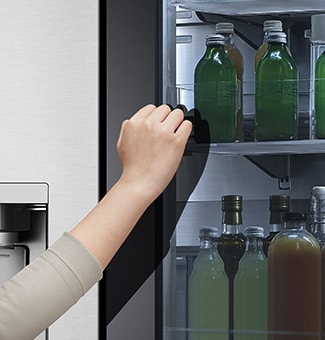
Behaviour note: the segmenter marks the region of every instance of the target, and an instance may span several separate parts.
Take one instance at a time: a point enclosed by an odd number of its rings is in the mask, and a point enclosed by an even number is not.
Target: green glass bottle
[[[267,340],[267,267],[267,261],[262,248],[263,243],[264,231],[262,227],[254,226],[244,228],[244,235],[246,239],[246,249],[239,263],[239,267],[234,282],[234,340]]]
[[[270,32],[267,37],[268,49],[260,61],[257,66],[255,84],[255,138],[257,141],[290,140],[297,139],[298,133],[298,71],[294,60],[288,52],[286,34],[283,32]]]
[[[200,231],[200,251],[193,264],[193,270],[189,278],[188,295],[188,325],[189,329],[188,340],[214,340],[217,338],[221,340],[228,340],[228,308],[229,304],[228,295],[228,279],[224,269],[224,264],[218,252],[217,245],[217,239],[219,233],[217,228],[202,228]]]
[[[194,130],[195,142],[201,143],[232,142],[236,140],[237,130],[237,75],[235,67],[228,57],[224,50],[225,40],[225,36],[218,34],[208,35],[206,39],[206,50],[204,55],[196,66],[194,74],[194,105],[196,110],[195,119]]]
[[[315,134],[316,138],[321,139],[325,139],[325,95],[324,97],[325,89],[325,50],[317,60],[315,68],[315,95],[314,93],[315,99]]]
[[[242,195],[226,195],[222,197],[222,211],[223,213],[222,218],[223,230],[218,240],[218,247],[219,253],[224,262],[225,267],[225,271],[228,277],[229,281],[229,340],[233,340],[234,314],[234,278],[237,272],[239,262],[245,250],[245,243],[244,236],[242,233]]]

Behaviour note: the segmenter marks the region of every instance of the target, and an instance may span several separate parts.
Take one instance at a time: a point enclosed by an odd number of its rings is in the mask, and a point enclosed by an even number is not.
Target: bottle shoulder
[[[258,63],[256,72],[259,72],[264,69],[270,69],[272,68],[280,70],[278,71],[283,71],[283,67],[287,71],[291,71],[294,73],[298,73],[297,65],[285,46],[280,47],[277,45],[272,45],[274,46],[269,46],[265,53]],[[279,65],[283,66],[279,69]]]
[[[221,258],[217,252],[206,251],[200,252],[194,261],[193,266],[193,270],[191,274],[192,278],[205,276],[209,276],[226,277],[226,274],[224,270],[224,264]]]
[[[227,70],[228,69],[231,71],[235,72],[235,68],[225,51],[224,49],[211,49],[203,55],[203,56],[199,61],[196,66],[195,71],[199,71],[204,68],[210,68]]]
[[[237,273],[239,277],[242,276],[249,276],[254,275],[258,276],[260,272],[261,273],[265,273],[267,270],[267,259],[263,251],[259,250],[261,251],[255,252],[245,252],[239,262],[238,273]]]
[[[324,53],[320,55],[316,62],[315,71],[315,75],[319,77],[325,77],[325,53]]]
[[[291,250],[296,252],[300,251],[304,251],[310,249],[315,249],[316,252],[320,251],[320,247],[318,242],[314,235],[313,235],[305,229],[301,230],[292,230],[284,229],[276,235],[271,242],[270,247],[274,250],[279,250],[283,249],[288,251]]]

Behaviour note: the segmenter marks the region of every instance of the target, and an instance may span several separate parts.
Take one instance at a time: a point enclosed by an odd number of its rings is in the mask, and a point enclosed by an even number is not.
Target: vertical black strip
[[[163,104],[163,92],[162,88],[163,84],[163,59],[162,61],[163,55],[163,0],[157,0],[156,3],[156,59],[156,84],[155,90],[156,104],[158,105]]]
[[[156,77],[161,72],[157,65],[157,47],[161,45],[157,37],[157,0],[142,0],[135,11],[131,11],[126,7],[129,3],[132,9],[132,2],[116,3],[100,0],[99,12],[100,28],[100,122],[101,142],[100,166],[100,196],[102,197],[114,180],[114,157],[112,157],[110,143],[114,143],[114,135],[119,126],[119,122],[123,117],[127,118],[141,106],[148,103],[159,103],[161,97],[157,88],[158,81]],[[161,250],[157,251],[161,238],[163,221],[161,201],[160,197],[147,210],[104,272],[104,276],[99,285],[99,340],[107,339],[107,327],[153,272],[161,261]]]
[[[107,81],[107,67],[106,63],[107,57],[107,33],[106,10],[106,0],[99,0],[99,200],[106,194],[107,188],[107,118],[107,103],[106,99]]]
[[[98,78],[99,84],[99,140],[99,181],[98,185],[99,191],[99,201],[106,194],[107,188],[107,113],[107,103],[106,99],[107,83],[107,67],[106,63],[107,57],[107,7],[106,0],[99,0],[99,11],[98,16],[99,28],[98,26],[99,34],[99,74]],[[99,309],[98,330],[99,340],[106,340],[106,326],[105,317],[107,312],[106,309],[107,307],[105,302],[106,300],[106,277],[104,276],[99,286]]]
[[[163,104],[163,32],[163,0],[156,0],[156,66],[156,75],[155,94],[156,104],[158,105]],[[160,265],[156,267],[155,278],[155,340],[163,340],[163,267],[161,263]],[[163,194],[159,199],[157,206],[160,210],[156,215],[156,219],[155,252],[156,262],[159,263],[163,257],[163,248],[162,244],[164,235],[163,234],[164,223],[163,208]]]

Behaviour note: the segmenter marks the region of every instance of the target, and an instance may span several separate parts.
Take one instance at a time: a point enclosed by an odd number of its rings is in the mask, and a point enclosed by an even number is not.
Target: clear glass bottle
[[[217,239],[220,231],[216,228],[207,228],[200,229],[200,248],[199,253],[194,262],[193,269],[189,279],[189,284],[188,309],[189,307],[188,320],[189,331],[188,338],[191,340],[211,340],[215,339],[228,340],[228,310],[229,306],[228,293],[228,278],[224,270],[224,264],[218,252],[217,245]]]
[[[194,76],[194,96],[195,114],[194,135],[196,143],[232,142],[236,140],[237,128],[237,102],[236,98],[237,80],[236,70],[233,64],[228,57],[224,49],[225,39],[223,35],[217,34],[212,35],[208,35],[206,39],[206,50],[204,55],[195,67]]]
[[[290,196],[286,195],[271,195],[269,198],[269,209],[270,213],[269,222],[269,235],[264,238],[263,243],[263,249],[266,256],[268,255],[268,249],[270,244],[272,240],[275,236],[277,234],[283,229],[284,225],[284,214],[290,211]]]
[[[284,140],[290,140],[297,139],[298,133],[298,71],[294,60],[288,52],[286,34],[283,32],[270,32],[267,37],[268,49],[258,64],[255,76],[255,139],[259,141]]]
[[[256,50],[254,60],[254,66],[255,72],[260,59],[262,58],[266,51],[268,47],[267,38],[268,33],[271,32],[282,32],[282,22],[278,20],[265,20],[263,24],[263,28],[264,36],[263,41],[259,48]]]
[[[227,22],[221,22],[216,24],[216,34],[222,34],[225,38],[225,43],[224,47],[227,55],[234,65],[236,69],[237,77],[237,132],[236,141],[244,141],[243,130],[243,82],[244,66],[244,62],[243,55],[234,43],[234,24]]]
[[[321,321],[321,252],[319,244],[313,235],[306,230],[306,219],[304,214],[298,213],[285,213],[285,228],[275,236],[270,245],[268,255],[268,312],[269,340],[303,340],[320,339]]]
[[[223,230],[218,240],[218,249],[225,266],[225,271],[229,280],[229,326],[230,332],[229,339],[233,339],[233,335],[232,331],[234,326],[234,278],[238,270],[238,264],[245,250],[245,241],[244,236],[242,233],[242,195],[226,195],[222,197],[222,210],[223,214],[222,219]]]
[[[246,239],[246,249],[239,263],[239,267],[234,282],[234,340],[249,340],[253,339],[260,340],[267,340],[267,260],[263,251],[263,246],[264,228],[257,226],[252,226],[244,228],[244,235]]]
[[[311,232],[315,237],[318,241],[322,249],[325,244],[325,186],[314,186],[309,196],[309,228]]]

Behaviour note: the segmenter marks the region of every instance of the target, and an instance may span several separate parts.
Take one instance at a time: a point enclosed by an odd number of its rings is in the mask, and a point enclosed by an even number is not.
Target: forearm
[[[29,340],[34,338],[56,320],[67,310],[79,300],[102,276],[101,266],[90,252],[75,238],[66,232],[60,239],[28,266],[6,283],[0,287],[0,340]]]
[[[77,238],[82,242],[85,246],[98,260],[104,269],[127,237],[143,213],[155,197],[151,188],[128,182],[122,178],[117,182],[99,203],[71,232]]]
[[[121,178],[87,217],[71,231],[99,261],[104,269],[131,231],[138,220],[152,201],[164,190],[174,175],[181,160],[186,143],[192,127],[190,121],[184,121],[184,115],[182,111],[177,109],[171,112],[168,106],[164,105],[157,108],[152,105],[148,105],[140,110],[129,120],[125,121],[122,125],[121,131],[117,146],[119,156],[123,170]]]

